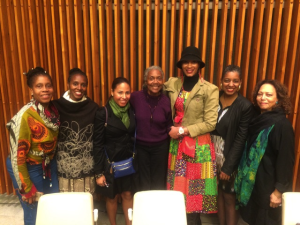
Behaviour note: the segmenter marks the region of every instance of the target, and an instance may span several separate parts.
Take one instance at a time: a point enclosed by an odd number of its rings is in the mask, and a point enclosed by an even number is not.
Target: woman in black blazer
[[[241,83],[241,72],[239,66],[229,65],[224,69],[221,80],[221,85],[220,98],[218,113],[218,120],[215,131],[212,132],[212,137],[215,147],[218,176],[218,213],[220,225],[233,225],[237,224],[238,214],[235,208],[235,197],[234,182],[238,165],[243,152],[248,130],[249,123],[253,116],[254,110],[251,102],[238,93]]]
[[[111,92],[111,97],[106,107],[102,107],[96,112],[94,126],[94,141],[93,145],[94,157],[94,166],[96,177],[96,182],[100,187],[100,194],[106,196],[106,204],[108,216],[111,224],[116,225],[117,199],[117,194],[121,194],[123,208],[126,224],[130,224],[127,213],[128,209],[133,207],[132,184],[133,175],[129,175],[121,178],[114,178],[107,159],[107,155],[110,162],[116,162],[127,159],[133,156],[135,125],[134,114],[130,107],[129,101],[130,97],[130,85],[127,79],[118,76],[113,82]]]

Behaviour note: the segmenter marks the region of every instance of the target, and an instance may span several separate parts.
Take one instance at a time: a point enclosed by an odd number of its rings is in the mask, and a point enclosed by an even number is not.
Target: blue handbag
[[[110,162],[109,158],[105,149],[105,153],[109,164],[111,164],[112,171],[114,176],[114,178],[118,178],[130,175],[135,173],[136,172],[133,165],[133,161],[135,153],[136,135],[136,130],[135,132],[134,141],[133,156],[127,159],[121,161],[115,162]],[[105,128],[107,125],[108,116],[107,113],[107,109],[105,106],[106,114],[106,119]]]

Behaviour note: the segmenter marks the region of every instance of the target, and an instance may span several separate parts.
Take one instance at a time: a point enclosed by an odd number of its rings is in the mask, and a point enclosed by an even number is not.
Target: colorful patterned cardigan
[[[7,127],[9,131],[10,135],[10,148],[11,160],[14,174],[19,187],[20,193],[21,194],[28,198],[35,194],[36,190],[37,191],[34,185],[30,180],[30,176],[27,169],[27,163],[32,165],[37,164],[41,164],[43,160],[44,155],[48,156],[50,160],[53,158],[55,151],[57,140],[58,130],[54,131],[46,127],[44,122],[37,112],[34,108],[31,102],[26,105],[7,123]]]

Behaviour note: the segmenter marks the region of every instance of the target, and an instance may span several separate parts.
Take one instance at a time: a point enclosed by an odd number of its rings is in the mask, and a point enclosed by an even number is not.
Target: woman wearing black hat
[[[171,190],[176,190],[184,193],[186,201],[186,208],[188,225],[194,224],[196,225],[201,224],[200,213],[217,213],[217,189],[216,168],[214,148],[211,142],[210,132],[214,130],[218,116],[217,112],[219,100],[219,95],[218,88],[214,85],[201,79],[200,70],[206,65],[201,59],[199,50],[195,47],[191,46],[186,48],[182,51],[181,58],[177,63],[177,67],[182,70],[183,76],[175,78],[175,77],[170,78],[165,84],[165,90],[170,98],[174,125],[171,129],[170,133],[171,139],[169,154],[167,188]]]

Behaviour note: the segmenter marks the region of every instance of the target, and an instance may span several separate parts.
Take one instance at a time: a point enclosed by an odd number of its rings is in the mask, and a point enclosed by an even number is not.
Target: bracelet
[[[95,175],[96,180],[97,179],[103,176],[103,173]]]

